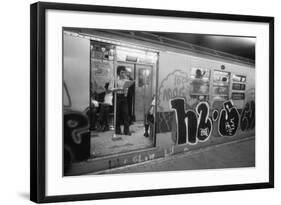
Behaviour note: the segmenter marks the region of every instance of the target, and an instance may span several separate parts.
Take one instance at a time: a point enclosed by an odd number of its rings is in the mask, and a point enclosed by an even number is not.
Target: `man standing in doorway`
[[[129,121],[128,102],[127,98],[128,90],[128,85],[133,83],[133,81],[128,80],[126,74],[126,70],[125,66],[118,66],[117,69],[117,75],[116,88],[114,89],[116,92],[116,98],[117,96],[116,103],[116,117],[115,134],[122,134],[121,129],[120,127],[123,122],[124,126],[124,130],[123,134],[126,135],[131,135],[131,133],[129,129]]]
[[[129,124],[132,125],[133,123],[133,121],[135,121],[133,109],[134,104],[133,104],[135,97],[135,87],[134,82],[128,89],[127,97],[128,107]],[[134,81],[131,75],[131,69],[130,71],[127,67],[126,70],[127,79],[131,80],[133,83]]]

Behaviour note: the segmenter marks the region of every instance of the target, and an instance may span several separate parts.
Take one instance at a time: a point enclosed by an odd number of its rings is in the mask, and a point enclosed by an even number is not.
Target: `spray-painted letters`
[[[240,126],[242,131],[247,131],[245,130],[253,129],[255,126],[255,102],[253,101],[247,102],[242,112],[240,122]]]
[[[176,132],[177,144],[197,144],[198,141],[201,142],[207,141],[211,135],[214,121],[218,121],[218,133],[222,136],[226,137],[235,135],[237,131],[239,123],[239,113],[237,109],[233,104],[232,100],[224,101],[222,110],[215,110],[211,113],[208,102],[202,101],[197,104],[195,110],[191,109],[185,110],[186,103],[185,98],[179,97],[170,100],[170,109],[175,112],[176,124]],[[240,122],[242,131],[254,128],[255,124],[255,105],[254,101],[250,101],[252,102],[247,103],[245,107],[242,112]],[[211,120],[210,114],[213,119]]]
[[[176,98],[170,100],[170,108],[175,111],[176,115],[177,131],[177,143],[180,144],[188,143],[189,144],[195,144],[199,141],[205,141],[210,137],[212,130],[212,123],[210,118],[209,117],[209,106],[207,102],[201,102],[197,105],[196,110],[196,112],[192,110],[187,110],[185,113],[185,99],[183,98]]]
[[[198,140],[201,141],[205,141],[210,137],[212,130],[212,122],[210,118],[209,117],[209,104],[206,102],[201,102],[197,105],[196,110],[196,111],[199,117],[197,131],[198,129],[197,136]]]
[[[169,100],[176,97],[183,97],[187,99],[185,100],[189,100],[190,87],[190,83],[188,74],[185,72],[181,70],[174,70],[173,72],[168,74],[160,83],[159,91],[158,106],[158,110],[161,111],[167,110],[169,109],[168,104]]]
[[[239,119],[239,114],[236,108],[237,107],[234,107],[232,102],[231,101],[227,101],[223,103],[223,108],[220,113],[220,116],[218,126],[218,130],[221,136],[231,136],[235,135],[236,131],[238,127]]]

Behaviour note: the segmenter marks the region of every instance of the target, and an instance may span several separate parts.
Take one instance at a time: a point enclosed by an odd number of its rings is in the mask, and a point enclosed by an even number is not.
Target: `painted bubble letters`
[[[210,137],[212,130],[212,122],[210,118],[209,117],[209,104],[206,102],[201,102],[197,105],[196,110],[198,117],[199,115],[198,119],[197,136],[198,140],[201,141],[205,141]]]
[[[218,129],[221,136],[231,136],[235,135],[236,131],[238,127],[239,119],[239,114],[236,108],[237,107],[234,107],[232,102],[231,101],[227,101],[223,103],[223,108],[220,113],[219,124],[218,122],[219,126]]]
[[[254,100],[246,104],[242,112],[241,118],[238,111],[231,100],[225,101],[221,110],[215,110],[212,112],[210,112],[210,108],[208,102],[203,101],[199,102],[194,110],[191,109],[185,110],[185,98],[181,97],[170,99],[170,109],[175,112],[176,123],[177,127],[176,128],[177,144],[197,144],[197,142],[203,142],[208,140],[211,135],[214,121],[218,121],[218,131],[220,135],[226,137],[233,136],[236,134],[239,124],[240,119],[241,129],[243,131],[253,129],[255,125],[255,105]]]
[[[240,122],[240,126],[242,131],[246,131],[255,127],[255,102],[253,101],[247,102],[242,112]]]
[[[192,144],[196,143],[197,129],[197,117],[195,113],[191,110],[186,111],[185,113],[185,106],[184,108],[185,103],[185,99],[183,98],[177,98],[170,100],[170,105],[171,109],[175,111],[176,115],[177,131],[177,143],[179,144],[183,144],[188,142]]]
[[[210,137],[212,130],[212,123],[210,118],[209,117],[209,106],[207,102],[201,102],[197,105],[196,110],[196,112],[192,110],[189,110],[185,111],[185,99],[183,98],[177,98],[170,100],[170,105],[171,109],[175,111],[176,115],[177,131],[177,143],[180,144],[188,143],[189,144],[195,144],[199,141],[205,141]]]

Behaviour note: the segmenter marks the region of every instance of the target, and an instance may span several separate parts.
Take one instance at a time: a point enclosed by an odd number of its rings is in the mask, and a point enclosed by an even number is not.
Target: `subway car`
[[[152,33],[141,31],[139,36],[136,32],[127,32],[107,30],[72,28],[63,28],[63,87],[64,123],[64,175],[79,175],[123,166],[155,159],[227,142],[255,137],[255,61],[214,50],[198,46]],[[111,102],[105,102],[106,85],[116,86],[117,70],[121,66],[125,67],[128,77],[133,83],[131,88],[132,94],[128,98],[128,114],[132,136],[121,135],[117,136],[115,132],[116,114],[116,94],[112,92]],[[102,116],[106,107],[106,126],[102,126],[98,121]]]

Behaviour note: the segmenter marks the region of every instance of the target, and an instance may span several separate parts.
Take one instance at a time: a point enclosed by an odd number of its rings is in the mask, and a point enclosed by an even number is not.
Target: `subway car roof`
[[[156,32],[136,31],[112,30],[99,29],[77,28],[64,28],[65,32],[66,31],[76,32],[82,35],[86,35],[101,36],[107,38],[111,38],[123,41],[127,41],[131,43],[140,44],[145,43],[144,47],[151,47],[156,49],[162,50],[166,47],[173,48],[177,50],[182,50],[186,51],[190,54],[197,54],[205,56],[209,56],[216,59],[221,59],[232,62],[235,62],[239,64],[245,64],[253,68],[255,67],[255,37],[247,36],[225,36],[211,35],[201,34]],[[157,45],[157,48],[156,48],[152,45]]]

